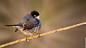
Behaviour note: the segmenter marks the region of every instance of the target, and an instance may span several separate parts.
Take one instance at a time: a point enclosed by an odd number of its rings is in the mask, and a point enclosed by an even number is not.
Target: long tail
[[[7,26],[18,26],[16,25],[4,25]]]
[[[14,25],[4,25],[7,26],[22,26],[20,24],[16,24]]]

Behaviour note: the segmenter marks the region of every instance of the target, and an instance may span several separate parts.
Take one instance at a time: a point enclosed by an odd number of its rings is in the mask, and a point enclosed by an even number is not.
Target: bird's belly
[[[23,34],[32,36],[34,33],[32,32],[36,32],[36,34],[39,30],[39,28],[38,27],[34,27],[34,28],[27,30],[29,29],[27,29],[23,31],[23,28],[19,26],[16,27],[23,33]]]
[[[23,32],[23,29],[20,29],[23,34],[32,36],[33,34],[34,33],[27,31],[29,30],[24,30]]]

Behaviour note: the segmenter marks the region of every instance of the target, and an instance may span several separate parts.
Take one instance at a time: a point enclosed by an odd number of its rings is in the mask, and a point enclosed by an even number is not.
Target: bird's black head
[[[34,18],[35,17],[39,16],[39,13],[36,11],[32,11],[31,14]]]

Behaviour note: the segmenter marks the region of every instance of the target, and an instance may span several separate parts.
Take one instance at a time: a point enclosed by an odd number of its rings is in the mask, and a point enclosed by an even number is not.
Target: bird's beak
[[[38,15],[41,16],[43,15]]]
[[[41,16],[43,15],[39,15],[39,17]]]
[[[39,17],[43,15],[38,15],[40,16],[36,16]]]

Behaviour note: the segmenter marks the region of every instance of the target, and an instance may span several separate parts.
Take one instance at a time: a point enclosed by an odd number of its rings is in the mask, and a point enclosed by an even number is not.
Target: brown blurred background
[[[86,0],[0,0],[0,45],[19,39],[24,38],[24,34],[19,31],[15,33],[14,30],[16,29],[12,27],[7,27],[3,25],[10,24],[14,24],[19,23],[22,17],[28,13],[33,10],[37,10],[41,15],[44,15],[41,18],[42,27],[40,31],[40,33],[42,33],[54,30],[60,28],[72,25],[79,23],[84,22],[86,21]],[[5,48],[85,48],[85,44],[86,30],[86,25],[85,25],[78,27],[65,31],[60,32],[53,34],[45,36],[35,39],[34,39],[29,42],[23,42],[15,44],[10,46],[4,47]]]

